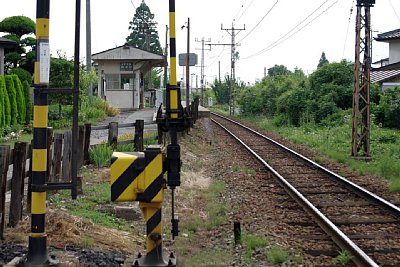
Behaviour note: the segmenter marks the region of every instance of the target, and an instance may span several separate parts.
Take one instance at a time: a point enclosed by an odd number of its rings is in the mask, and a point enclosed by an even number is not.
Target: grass
[[[333,263],[335,264],[346,265],[352,258],[352,257],[348,252],[344,250],[345,251],[341,251],[337,257],[333,259]]]
[[[264,117],[243,117],[241,118],[252,123],[266,130],[278,133],[280,135],[289,139],[295,143],[303,144],[316,150],[339,162],[347,165],[359,174],[369,173],[381,176],[388,180],[391,184],[390,191],[400,191],[400,151],[398,148],[400,144],[400,131],[396,130],[380,128],[375,125],[372,126],[370,143],[373,160],[368,162],[355,160],[350,157],[351,147],[351,125],[348,119],[344,124],[333,127],[327,127],[312,125],[307,125],[300,127],[291,127],[287,126],[277,127],[273,124],[271,120]],[[316,158],[316,162],[321,162],[322,158]]]
[[[107,213],[98,210],[99,205],[106,204],[110,204],[111,194],[110,185],[107,183],[99,183],[86,186],[83,190],[85,194],[84,197],[80,197],[79,200],[75,201],[70,200],[70,192],[67,190],[61,191],[50,196],[50,202],[58,208],[65,209],[72,215],[81,217],[89,220],[96,224],[115,229],[128,230],[129,228],[129,224],[126,220],[118,218]]]
[[[289,253],[285,250],[278,246],[274,246],[266,252],[268,261],[274,264],[283,263],[289,260]]]
[[[244,234],[242,237],[242,242],[245,248],[244,261],[249,264],[252,262],[252,256],[255,249],[264,247],[268,245],[269,241],[264,237],[262,237],[250,234]]]
[[[112,148],[106,144],[100,144],[90,148],[89,153],[90,161],[94,163],[95,166],[100,167],[105,167],[110,166],[110,161],[112,156],[112,152],[113,152]]]
[[[227,221],[227,213],[229,208],[227,203],[219,198],[221,194],[225,191],[225,184],[222,182],[214,182],[209,185],[207,190],[204,195],[204,198],[206,205],[207,220],[206,225],[207,230],[213,229],[221,225]]]

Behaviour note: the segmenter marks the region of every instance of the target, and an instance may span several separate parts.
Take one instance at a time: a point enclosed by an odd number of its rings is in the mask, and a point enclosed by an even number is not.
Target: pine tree
[[[159,39],[158,33],[156,29],[157,24],[154,20],[155,14],[151,13],[150,9],[143,0],[140,6],[137,8],[132,20],[130,23],[129,30],[132,30],[131,34],[126,38],[126,43],[135,47],[155,53],[162,54],[162,49],[160,44]]]
[[[24,95],[26,110],[25,124],[29,124],[31,119],[32,119],[32,112],[33,114],[32,107],[32,103],[30,95],[30,85],[27,81],[23,81],[22,85],[23,87]]]
[[[322,54],[320,58],[319,63],[317,67],[318,68],[325,66],[323,65],[329,64],[329,61],[328,61],[324,52],[322,52]]]
[[[11,116],[9,125],[16,125],[17,123],[18,112],[17,107],[16,96],[16,92],[12,76],[8,75],[5,76],[6,87],[8,95],[10,106],[10,116]]]
[[[15,75],[11,75],[13,79],[15,91],[16,91],[16,99],[18,114],[17,121],[19,124],[23,124],[25,123],[26,109],[24,94],[21,82],[17,75],[13,74]]]

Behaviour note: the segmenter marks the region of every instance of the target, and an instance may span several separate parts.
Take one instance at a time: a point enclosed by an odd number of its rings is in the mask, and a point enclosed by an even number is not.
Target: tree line
[[[248,115],[258,115],[270,117],[277,126],[286,125],[298,126],[308,123],[333,125],[343,120],[343,117],[351,113],[353,97],[354,79],[354,64],[345,60],[338,62],[329,63],[325,58],[318,65],[317,70],[307,77],[301,69],[289,70],[284,65],[276,65],[268,70],[268,76],[250,86],[236,86],[235,97],[241,113]],[[400,88],[398,87],[388,89],[383,92],[378,84],[372,84],[370,94],[372,118],[374,122],[385,127],[400,129],[400,121],[397,116],[400,112]],[[223,81],[215,80],[212,87],[218,103],[227,104],[229,100],[229,77]]]

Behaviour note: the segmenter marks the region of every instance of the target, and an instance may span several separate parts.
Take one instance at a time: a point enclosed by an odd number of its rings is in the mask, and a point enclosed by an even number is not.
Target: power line
[[[396,10],[393,5],[392,1],[390,0],[389,0],[389,4],[390,4],[396,16],[400,23],[400,18]]]
[[[243,3],[234,17],[235,18],[238,16],[241,10],[244,6],[244,5],[247,1],[248,0],[244,0],[244,2]]]
[[[343,49],[342,54],[342,60],[344,57],[344,55],[347,42],[349,30],[351,19],[353,11],[354,5],[354,0],[352,2],[352,4],[350,10],[350,14],[349,16],[347,28],[346,33]]]
[[[251,2],[250,3],[239,17],[239,18],[235,20],[236,23],[239,22],[239,21],[247,11],[252,5],[253,4],[255,0],[251,0],[253,1]]]
[[[287,40],[303,29],[309,25],[323,14],[329,10],[332,6],[336,4],[339,0],[336,0],[333,4],[323,11],[310,21],[302,27],[296,31],[295,30],[302,24],[306,21],[314,14],[326,4],[329,0],[326,0],[318,7],[304,19],[294,27],[281,37],[279,38],[274,42],[269,45],[263,49],[247,57],[241,59],[243,60],[251,58],[257,56],[270,50],[274,48]]]
[[[276,0],[276,1],[273,5],[268,11],[261,19],[248,33],[248,34],[243,37],[239,42],[239,43],[241,42],[251,34],[260,24],[270,13],[275,7],[278,4],[279,0]]]

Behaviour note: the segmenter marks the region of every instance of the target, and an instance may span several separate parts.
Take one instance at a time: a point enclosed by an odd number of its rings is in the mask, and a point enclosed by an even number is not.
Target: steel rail
[[[358,185],[339,175],[329,170],[304,156],[289,148],[266,136],[246,126],[231,119],[218,114],[212,112],[211,114],[229,121],[244,128],[265,139],[279,147],[283,149],[309,164],[319,169],[329,176],[333,181],[338,182],[347,188],[361,197],[368,200],[368,201],[377,205],[387,210],[397,217],[400,217],[400,208],[384,199],[363,188]]]
[[[320,211],[305,197],[272,167],[238,137],[221,124],[213,119],[210,119],[228,133],[242,145],[270,171],[271,171],[281,185],[289,195],[311,215],[316,222],[332,239],[340,248],[349,252],[353,257],[351,260],[358,266],[363,266],[361,267],[369,266],[378,267],[379,265],[375,262],[359,247],[350,239],[331,221]],[[216,115],[224,119],[228,119],[222,116]],[[251,129],[243,125],[239,124],[241,126],[243,126],[247,129]],[[250,130],[254,133],[258,133],[255,130]],[[235,122],[229,119],[229,121]],[[264,136],[260,134],[260,136]]]

